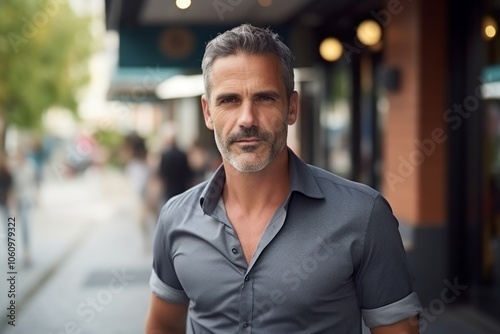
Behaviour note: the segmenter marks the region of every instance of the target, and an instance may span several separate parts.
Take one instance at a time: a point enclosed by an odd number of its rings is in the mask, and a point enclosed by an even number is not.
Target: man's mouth
[[[244,138],[236,140],[237,143],[248,144],[252,144],[256,143],[260,141],[260,139],[255,137],[252,137],[248,138]]]

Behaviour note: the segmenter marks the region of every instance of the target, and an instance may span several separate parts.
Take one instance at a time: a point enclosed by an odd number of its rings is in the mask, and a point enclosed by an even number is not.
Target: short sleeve
[[[357,291],[357,295],[365,324],[369,327],[374,327],[392,324],[419,314],[421,310],[420,303],[416,294],[413,290],[412,276],[408,264],[406,255],[398,228],[398,222],[394,216],[388,202],[379,194],[373,205],[365,235],[363,255],[355,274],[355,280]]]
[[[183,289],[177,277],[171,255],[168,234],[169,230],[166,228],[167,218],[167,206],[165,206],[160,213],[157,227],[155,232],[153,246],[153,267],[150,282],[150,286],[153,293],[162,299],[172,303],[183,303],[189,301],[189,299]]]

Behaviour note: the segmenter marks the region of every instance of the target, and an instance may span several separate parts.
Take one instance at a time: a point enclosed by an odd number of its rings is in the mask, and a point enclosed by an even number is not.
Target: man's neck
[[[286,148],[267,166],[262,171],[251,173],[243,173],[236,170],[231,166],[225,163],[226,180],[222,195],[226,206],[231,205],[235,205],[245,212],[250,213],[264,209],[270,205],[276,206],[282,203],[288,195],[290,187],[289,162],[288,151]]]

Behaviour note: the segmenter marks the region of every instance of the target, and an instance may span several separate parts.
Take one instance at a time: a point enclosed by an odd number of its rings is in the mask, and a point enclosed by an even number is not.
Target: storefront
[[[481,88],[486,80],[500,82],[500,69],[491,65],[500,64],[500,40],[491,31],[496,25],[499,9],[485,1],[452,2],[423,0],[417,1],[394,1],[380,2],[364,1],[335,14],[325,13],[328,23],[315,28],[317,49],[326,38],[336,38],[344,48],[338,60],[328,62],[318,56],[317,63],[321,74],[320,102],[315,105],[316,118],[310,128],[312,147],[311,161],[338,174],[370,185],[381,191],[389,201],[400,222],[400,229],[416,279],[416,287],[425,308],[437,299],[449,281],[465,287],[452,305],[468,305],[471,309],[492,319],[500,319],[500,88],[488,88],[498,95],[482,98]],[[356,39],[356,31],[362,21],[368,19],[378,22],[382,29],[382,41],[377,47],[368,47]]]

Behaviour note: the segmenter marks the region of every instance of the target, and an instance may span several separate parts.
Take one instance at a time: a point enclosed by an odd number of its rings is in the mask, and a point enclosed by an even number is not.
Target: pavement
[[[110,170],[90,171],[82,176],[61,180],[53,179],[42,185],[39,204],[33,213],[32,230],[32,265],[27,267],[23,265],[22,243],[17,241],[16,303],[15,326],[8,325],[9,317],[2,316],[0,332],[7,334],[117,333],[142,333],[150,295],[148,284],[151,267],[151,252],[143,240],[137,223],[134,197],[123,176],[118,172]],[[12,298],[5,298],[10,287],[5,279],[0,281],[0,304],[4,311]],[[0,261],[7,263],[6,255],[3,251]]]
[[[8,325],[9,317],[2,316],[0,322],[0,333],[9,334],[133,334],[144,333],[144,325],[150,294],[148,283],[151,267],[150,245],[143,239],[137,221],[136,201],[123,175],[117,171],[107,170],[90,170],[84,175],[62,180],[48,179],[42,186],[38,205],[34,211],[31,229],[32,241],[32,266],[24,266],[22,262],[23,256],[21,240],[17,240],[20,233],[16,229],[16,279],[15,298],[6,298],[10,287],[6,279],[0,279],[0,308],[6,310],[11,300],[15,300],[15,326]],[[500,327],[470,307],[456,305],[421,321],[421,334],[500,334]],[[7,259],[4,238],[0,254],[0,267],[5,268]],[[369,333],[365,327],[362,333]]]

